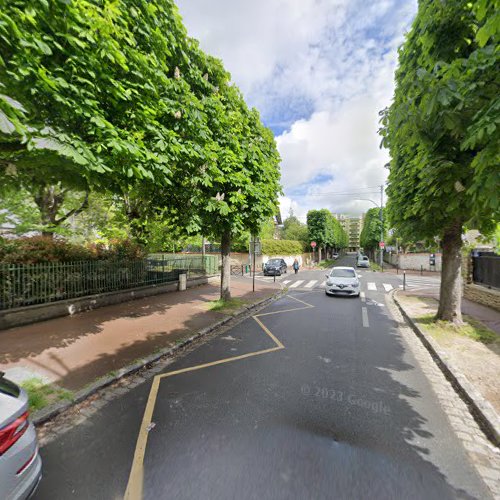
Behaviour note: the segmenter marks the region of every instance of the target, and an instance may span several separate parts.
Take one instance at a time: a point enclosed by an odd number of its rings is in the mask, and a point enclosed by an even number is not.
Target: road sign
[[[260,241],[256,241],[252,239],[250,242],[250,252],[252,255],[255,251],[255,255],[256,255],[260,256],[262,253],[262,246]]]
[[[379,241],[379,247],[382,249],[384,249],[385,246],[385,242],[381,241],[380,243]]]
[[[311,244],[310,244],[313,249],[317,246],[317,243],[314,241],[312,241]]]

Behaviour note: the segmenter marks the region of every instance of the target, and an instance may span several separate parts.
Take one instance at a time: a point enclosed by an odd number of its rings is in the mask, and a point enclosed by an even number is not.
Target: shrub
[[[262,253],[265,255],[281,255],[285,256],[290,255],[297,255],[303,253],[303,242],[298,241],[294,240],[285,240],[264,239],[262,242]]]
[[[14,239],[0,238],[0,263],[34,264],[45,262],[66,262],[96,260],[126,260],[143,258],[145,254],[140,246],[128,240],[122,241],[113,241],[107,248],[103,245],[96,245],[86,246],[74,244],[62,239],[54,239],[42,236],[33,236]]]

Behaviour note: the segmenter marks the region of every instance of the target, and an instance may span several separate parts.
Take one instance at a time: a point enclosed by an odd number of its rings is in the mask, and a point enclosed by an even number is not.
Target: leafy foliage
[[[377,249],[379,245],[381,234],[385,235],[385,216],[384,219],[384,231],[381,232],[382,223],[380,219],[380,208],[371,208],[366,213],[360,237],[360,246],[366,251],[372,251]]]
[[[0,238],[0,263],[33,264],[47,262],[66,262],[96,260],[131,260],[143,258],[145,254],[140,246],[128,240],[112,242],[109,246],[95,245],[88,246],[73,244],[61,239],[56,239],[39,236],[11,239]]]
[[[299,221],[297,217],[291,214],[288,218],[284,220],[283,234],[283,238],[289,240],[294,240],[299,241],[303,244],[303,248],[308,250],[309,243],[308,230],[307,225]]]
[[[303,253],[303,246],[302,242],[298,241],[290,240],[285,240],[263,239],[262,242],[262,252],[264,255],[268,255],[272,256],[276,255],[285,256],[289,256],[298,255]]]
[[[475,227],[483,233],[492,232],[499,218],[500,152],[500,97],[498,79],[500,63],[500,49],[498,45],[500,0],[449,0],[445,2],[422,0],[411,30],[399,52],[399,67],[396,73],[396,88],[393,104],[382,112],[382,144],[390,150],[391,158],[387,192],[389,197],[387,209],[391,224],[405,240],[427,240],[439,236],[443,249],[443,264],[438,319],[462,323],[460,277],[462,234],[465,227]]]
[[[456,221],[486,232],[491,231],[499,217],[498,187],[500,183],[500,96],[498,82],[498,69],[500,62],[500,50],[498,46],[500,2],[484,0],[469,2],[465,0],[454,0],[445,2],[422,1],[413,27],[399,53],[399,68],[396,74],[397,85],[393,105],[382,113],[382,144],[389,148],[391,155],[388,195],[388,214],[392,223],[402,235],[411,239],[424,239],[442,235],[445,228]]]
[[[309,241],[315,241],[320,249],[328,247],[340,249],[345,248],[348,244],[348,236],[338,221],[328,209],[322,209],[320,210],[310,210],[307,215],[307,222]]]

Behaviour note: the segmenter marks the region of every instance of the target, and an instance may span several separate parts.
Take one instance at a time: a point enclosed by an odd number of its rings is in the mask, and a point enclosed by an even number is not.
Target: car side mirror
[[[329,276],[329,274],[327,274],[324,276],[328,278]]]

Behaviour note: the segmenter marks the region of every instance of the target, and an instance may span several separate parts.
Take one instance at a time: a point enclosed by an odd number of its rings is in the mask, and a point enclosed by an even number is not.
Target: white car
[[[4,373],[0,371],[0,498],[11,500],[24,500],[32,495],[40,482],[42,474],[42,466],[35,428],[28,418],[28,396],[26,392],[15,384],[3,377]]]
[[[353,267],[342,267],[338,266],[333,268],[330,273],[326,275],[327,279],[325,287],[325,293],[328,295],[333,295],[338,294],[354,296],[358,297],[360,294],[360,286],[359,277]]]
[[[357,267],[369,268],[370,266],[370,262],[368,257],[364,255],[359,255],[357,259]]]

